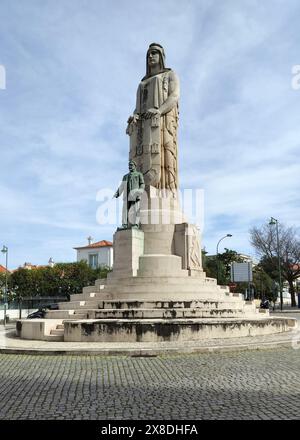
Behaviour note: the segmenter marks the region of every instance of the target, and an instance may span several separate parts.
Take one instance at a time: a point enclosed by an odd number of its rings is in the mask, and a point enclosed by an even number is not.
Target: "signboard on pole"
[[[253,279],[252,264],[251,262],[238,263],[234,262],[235,263],[231,263],[231,282],[252,282]]]

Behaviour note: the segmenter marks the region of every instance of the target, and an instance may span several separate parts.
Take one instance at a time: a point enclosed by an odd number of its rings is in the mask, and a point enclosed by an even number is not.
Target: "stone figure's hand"
[[[136,123],[139,118],[138,114],[134,114],[132,115],[128,118],[127,124]]]
[[[161,115],[159,110],[154,108],[152,108],[148,110],[144,115],[145,118],[148,119],[149,119],[155,116],[159,116]]]

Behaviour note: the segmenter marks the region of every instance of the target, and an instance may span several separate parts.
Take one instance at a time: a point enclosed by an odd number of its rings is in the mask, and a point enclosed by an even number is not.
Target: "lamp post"
[[[6,325],[6,318],[7,300],[7,276],[8,258],[8,247],[4,245],[3,244],[3,249],[0,251],[4,254],[6,254],[6,264],[5,281],[4,299],[4,319],[3,321],[5,327]]]
[[[232,234],[227,234],[219,240],[217,244],[216,250],[217,264],[217,285],[219,281],[219,262],[218,253],[219,255],[218,249],[220,242],[224,239],[228,237],[232,237]]]
[[[281,312],[283,309],[283,303],[282,284],[281,269],[280,252],[279,239],[278,220],[272,217],[271,218],[269,222],[269,225],[276,225],[276,229],[277,249],[278,264],[279,278],[279,282],[280,300],[280,306]]]

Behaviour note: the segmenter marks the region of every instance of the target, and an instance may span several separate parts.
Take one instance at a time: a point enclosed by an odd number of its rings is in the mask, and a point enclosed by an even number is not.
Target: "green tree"
[[[2,296],[3,289],[5,285],[5,273],[0,272],[0,292]]]
[[[224,268],[224,280],[226,281],[226,285],[229,281],[230,283],[231,269],[231,265],[234,261],[235,262],[239,263],[244,261],[244,260],[236,251],[228,249],[229,248],[224,248],[225,252],[221,254],[217,255],[220,261]]]
[[[56,291],[58,291],[62,294],[68,296],[71,294],[78,293],[82,291],[83,287],[94,284],[95,280],[98,278],[97,274],[97,270],[93,269],[84,261],[73,263],[59,263],[54,266],[53,271],[55,276],[56,284]]]
[[[6,280],[6,276],[5,272],[1,272],[0,275],[0,297],[2,301],[3,299],[4,293]],[[8,271],[7,275],[8,291],[8,296],[9,294],[9,288],[10,278],[10,274]]]
[[[294,308],[296,305],[294,281],[300,276],[300,241],[298,231],[293,227],[287,227],[282,224],[278,224],[279,248],[280,265],[282,277],[288,282],[291,299],[291,304]],[[250,241],[257,253],[261,258],[260,262],[265,272],[274,280],[279,282],[278,254],[276,230],[271,224],[266,224],[261,227],[253,227],[250,231]]]
[[[206,255],[208,254],[206,250],[204,248],[202,251],[202,259],[203,269],[206,273],[207,276],[211,278],[217,278],[217,263],[216,256],[213,255],[211,256]]]
[[[217,255],[208,256],[206,251],[203,251],[203,267],[208,277],[217,278],[217,274],[219,274],[218,278],[220,284],[227,285],[230,281],[230,271],[231,263],[236,262],[244,262],[243,258],[235,251],[227,248],[225,248],[225,252],[221,253]]]
[[[71,294],[82,292],[83,287],[94,284],[96,279],[106,277],[110,269],[106,267],[100,267],[97,269],[92,269],[85,261],[70,263],[58,263],[53,267],[41,267],[29,270],[24,268],[17,269],[11,276],[10,286],[12,290],[17,298],[40,297],[55,297],[60,296],[69,298]]]
[[[253,283],[255,290],[255,297],[261,299],[265,298],[269,300],[270,301],[274,301],[274,284],[272,279],[264,270],[261,264],[259,264],[254,267],[253,272]]]
[[[16,296],[19,297],[25,298],[26,297],[32,296],[32,292],[34,288],[33,273],[33,272],[34,271],[23,268],[19,268],[12,273],[10,277],[10,290],[14,292],[15,292]]]

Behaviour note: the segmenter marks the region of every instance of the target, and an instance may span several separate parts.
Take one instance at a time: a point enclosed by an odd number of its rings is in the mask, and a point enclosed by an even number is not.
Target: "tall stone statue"
[[[136,164],[133,160],[129,160],[129,173],[123,176],[121,184],[114,195],[117,199],[123,193],[122,229],[132,228],[131,227],[139,228],[140,224],[140,200],[145,187],[144,181],[143,174],[136,170]]]
[[[152,43],[149,47],[146,58],[146,74],[139,85],[137,92],[136,107],[133,114],[128,120],[127,133],[130,137],[130,159],[134,159],[137,164],[137,169],[143,173],[146,185],[150,185],[160,189],[170,190],[176,196],[178,184],[178,163],[177,142],[179,83],[178,77],[173,70],[165,67],[165,53],[163,48],[160,44]]]

